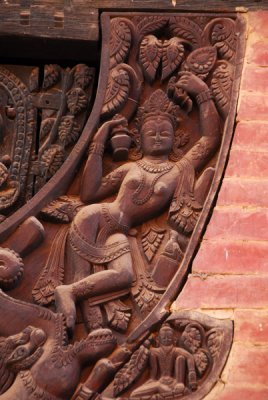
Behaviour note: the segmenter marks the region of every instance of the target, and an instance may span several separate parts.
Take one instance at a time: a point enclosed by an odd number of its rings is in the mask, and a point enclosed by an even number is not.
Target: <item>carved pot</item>
[[[128,156],[128,154],[131,144],[131,139],[126,128],[121,128],[113,131],[114,134],[111,139],[111,143],[113,151],[113,160],[116,161],[122,161],[127,160]]]

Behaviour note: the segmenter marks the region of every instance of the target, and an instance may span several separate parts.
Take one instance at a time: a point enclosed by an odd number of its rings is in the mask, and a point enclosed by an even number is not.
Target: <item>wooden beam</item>
[[[17,35],[25,37],[31,37],[63,39],[81,40],[97,42],[99,39],[98,7],[91,7],[87,1],[84,4],[74,5],[71,0],[63,2],[46,0],[42,1],[30,1],[22,0],[18,2],[7,0],[1,4],[0,11],[0,33],[3,34]]]

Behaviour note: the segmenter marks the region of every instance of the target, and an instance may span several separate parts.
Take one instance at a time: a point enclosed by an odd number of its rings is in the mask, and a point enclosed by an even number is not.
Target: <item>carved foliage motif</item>
[[[162,44],[158,41],[156,37],[152,35],[147,35],[142,41],[140,47],[140,61],[144,71],[144,76],[149,82],[153,82],[156,76],[156,72],[160,63],[161,58],[162,54]]]
[[[45,65],[43,85],[43,90],[40,94],[36,95],[37,106],[42,107],[42,120],[40,134],[40,146],[37,158],[34,163],[32,172],[36,177],[35,186],[34,190],[37,191],[54,175],[64,162],[72,147],[78,139],[82,131],[86,119],[92,87],[94,75],[93,70],[84,64],[78,64],[73,69],[68,68],[64,69],[57,65]]]
[[[1,93],[0,132],[1,149],[0,154],[0,213],[7,215],[20,206],[27,199],[31,198],[60,167],[79,137],[84,125],[92,89],[93,70],[83,64],[79,64],[71,70],[64,71],[60,66],[53,64],[44,66],[44,81],[40,84],[40,68],[24,67],[21,71],[18,66],[0,66]],[[41,116],[40,133],[39,131],[39,116]]]
[[[110,73],[103,115],[105,117],[111,117],[117,112],[121,112],[126,104],[126,97],[129,93],[134,73],[132,65],[121,77],[123,64],[127,59],[132,41],[140,43],[139,56],[145,79],[150,83],[154,81],[162,58],[162,68],[161,79],[165,80],[182,65],[182,70],[190,71],[206,80],[215,65],[217,55],[228,63],[232,63],[235,52],[236,44],[235,28],[234,21],[228,18],[216,19],[207,23],[203,29],[194,21],[186,17],[173,17],[169,19],[156,17],[133,18],[133,21],[117,18],[113,19],[111,25],[112,55],[110,59],[112,69]],[[221,98],[226,95],[230,99],[230,88],[222,88],[222,74],[214,74],[214,85],[219,86],[217,91],[213,92],[220,111],[226,115]],[[163,41],[152,34],[167,25],[174,38]],[[190,45],[193,50],[185,60],[186,50]],[[230,79],[232,75],[227,67],[224,75]],[[135,97],[140,95],[136,87]],[[113,101],[111,104],[111,91],[113,95]],[[123,84],[119,90],[119,81]],[[137,22],[137,29],[132,25]],[[113,69],[121,64],[121,68]],[[117,53],[117,60],[113,55]],[[136,78],[134,84],[136,86]]]

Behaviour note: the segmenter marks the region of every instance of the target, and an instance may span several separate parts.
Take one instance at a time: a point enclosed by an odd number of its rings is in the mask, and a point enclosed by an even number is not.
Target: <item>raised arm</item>
[[[102,199],[116,192],[120,186],[121,183],[128,170],[129,166],[124,166],[120,167],[104,178],[103,177],[103,169],[102,164],[105,145],[112,129],[126,120],[124,117],[119,119],[113,120],[104,123],[97,132],[90,146],[88,159],[83,172],[80,193],[80,197],[83,203],[88,203]]]
[[[200,121],[200,128],[202,136],[194,146],[189,151],[185,156],[192,164],[197,171],[202,169],[203,167],[214,154],[220,143],[221,134],[220,131],[220,123],[219,116],[207,84],[198,77],[189,72],[183,72],[180,79],[177,83],[176,86],[186,91],[190,96],[195,97],[197,103],[199,107]]]

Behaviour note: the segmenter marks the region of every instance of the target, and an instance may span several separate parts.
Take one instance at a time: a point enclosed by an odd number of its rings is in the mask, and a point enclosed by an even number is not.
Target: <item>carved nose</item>
[[[156,133],[155,137],[156,141],[159,141],[161,138],[161,132],[157,130]]]

